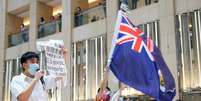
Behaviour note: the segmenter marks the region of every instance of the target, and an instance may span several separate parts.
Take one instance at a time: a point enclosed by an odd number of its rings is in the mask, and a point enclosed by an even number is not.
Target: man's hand
[[[28,100],[31,95],[34,88],[36,84],[40,79],[43,75],[44,77],[44,71],[37,71],[35,75],[34,74],[34,78],[30,85],[17,97],[18,101],[28,101]]]
[[[55,81],[58,81],[63,80],[63,77],[61,76],[57,76],[55,79]]]
[[[65,59],[67,60],[68,56],[68,53],[66,48],[62,48],[62,50],[61,50]]]
[[[44,76],[44,71],[37,71],[34,77],[34,79],[38,80],[36,81],[40,80],[41,77]]]

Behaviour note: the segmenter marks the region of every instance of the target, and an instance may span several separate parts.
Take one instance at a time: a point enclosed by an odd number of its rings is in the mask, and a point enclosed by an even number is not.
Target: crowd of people
[[[58,23],[58,31],[61,32],[61,28],[62,24],[61,21],[62,17],[61,13],[59,13],[55,16],[50,16],[48,22],[47,19],[46,21],[44,17],[40,17],[39,28],[38,33],[39,31],[38,37],[40,37],[38,38],[43,37],[47,34],[51,34],[56,33],[57,29],[56,27]],[[46,28],[45,24],[49,23],[47,24],[49,24],[50,28],[47,29],[48,31],[45,30]]]
[[[48,20],[47,21],[44,17],[40,17],[40,21],[38,26],[39,30],[38,28],[39,36],[38,35],[39,38],[45,36],[45,26],[43,26],[47,23],[51,23],[50,26],[53,26],[49,29],[48,29],[50,33],[55,33],[56,31],[56,24],[58,24],[58,28],[59,32],[61,32],[61,28],[62,22],[61,24],[62,15],[63,14],[59,13],[55,16],[50,16]],[[22,38],[24,41],[28,41],[27,35],[25,35],[29,33],[22,33],[29,28],[27,28],[28,26],[23,25],[25,24],[21,24],[20,27],[20,31],[22,34]],[[58,23],[55,22],[58,21]]]

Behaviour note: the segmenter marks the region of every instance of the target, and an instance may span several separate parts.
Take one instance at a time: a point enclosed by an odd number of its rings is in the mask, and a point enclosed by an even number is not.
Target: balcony
[[[9,12],[7,12],[7,34],[6,32],[7,38],[7,47],[10,47],[18,45],[29,41],[29,22],[30,24],[29,15],[29,4],[28,6],[19,8]]]
[[[51,35],[56,33],[61,32],[61,27],[62,23],[61,20],[57,20],[49,22],[48,22],[44,24],[40,24],[39,26],[38,33],[38,38],[40,38]]]
[[[37,37],[38,39],[48,36],[55,34],[59,32],[61,32],[62,20],[61,22],[62,18],[62,8],[61,4],[62,6],[62,1],[60,0],[39,0],[38,5],[39,5],[38,8],[40,9],[38,17],[38,30]]]
[[[88,8],[81,7],[85,10],[80,9],[82,8],[80,7],[78,7],[74,10],[76,10],[74,15],[75,15],[74,21],[74,25],[75,27],[79,26],[93,22],[98,21],[104,19],[105,19],[106,15],[106,7],[105,2],[98,2],[100,3],[96,3],[98,4]]]
[[[27,28],[26,27],[23,31],[9,35],[8,37],[9,43],[8,42],[9,46],[9,47],[18,45],[23,43],[28,42],[29,38],[28,34],[29,36],[28,32],[29,34],[29,29]]]

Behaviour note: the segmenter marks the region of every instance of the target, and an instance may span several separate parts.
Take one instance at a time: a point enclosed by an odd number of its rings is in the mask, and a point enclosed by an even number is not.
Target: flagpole
[[[106,87],[106,86],[108,79],[109,72],[110,66],[111,61],[112,57],[116,42],[118,33],[118,30],[120,26],[120,21],[122,17],[122,13],[125,12],[126,12],[126,5],[125,4],[121,4],[121,10],[118,11],[118,15],[117,18],[114,32],[113,37],[112,44],[111,45],[110,54],[109,54],[107,63],[106,70],[104,74],[103,80],[100,85],[100,92],[97,94],[101,94],[104,90]]]
[[[114,32],[113,37],[112,43],[109,56],[108,59],[105,73],[104,74],[103,80],[100,85],[100,92],[97,94],[101,94],[104,90],[106,88],[107,80],[108,82],[108,77],[110,70],[109,72],[110,66],[110,65],[114,49],[115,49],[116,42],[118,35],[117,37],[118,33],[118,30],[120,26],[120,23],[122,18],[122,14],[123,12],[127,12],[128,10],[128,5],[127,5],[124,3],[122,3],[120,7],[120,11],[119,9],[117,18]]]
[[[121,2],[120,10],[118,12],[116,23],[114,32],[113,37],[112,43],[109,56],[108,57],[107,67],[111,68],[109,67],[111,66],[109,66],[111,62],[112,57],[115,46],[116,43],[118,30],[120,26],[120,21],[122,17],[122,13],[125,12],[129,11],[128,10],[128,5],[127,5],[123,2],[122,4]]]
[[[149,30],[150,27],[148,23],[147,26],[147,37],[146,46],[147,44],[149,51],[150,49],[150,42],[148,41],[150,41],[149,37],[150,39],[150,28]]]
[[[111,67],[108,65],[110,65],[113,53],[115,46],[117,38],[118,33],[117,35],[118,31],[118,30],[120,26],[120,20],[122,16],[121,15],[122,11],[118,11],[118,14],[116,23],[114,32],[113,37],[112,43],[109,56],[108,58],[107,67]]]

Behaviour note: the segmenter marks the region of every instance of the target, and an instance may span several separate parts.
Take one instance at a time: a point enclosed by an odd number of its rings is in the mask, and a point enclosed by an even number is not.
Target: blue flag
[[[158,59],[162,58],[162,55],[161,55],[159,50],[153,51],[150,50],[154,50],[158,47],[154,47],[151,49],[150,47],[155,45],[146,44],[149,42],[142,31],[137,27],[133,26],[133,25],[122,11],[119,11],[117,21],[113,38],[112,47],[109,59],[108,64],[111,70],[118,79],[122,82],[156,99],[164,101],[164,98],[168,99],[172,99],[174,97],[174,93],[172,97],[171,95],[166,96],[167,92],[163,89],[163,91],[161,90],[160,81],[158,73],[159,69],[164,74],[163,76],[165,80],[167,80],[166,84],[167,84],[164,88],[167,87],[169,81],[169,76],[171,77],[170,82],[172,79],[174,83],[174,80],[168,68],[163,59],[159,61],[158,60]],[[169,83],[173,85],[170,88],[175,85],[171,82]],[[158,58],[156,62],[155,58]],[[165,100],[165,101],[169,101],[170,100]]]
[[[160,89],[160,93],[159,98],[164,100],[161,101],[171,101],[174,97],[176,95],[175,82],[175,81],[169,69],[168,68],[168,67],[164,60],[160,51],[158,47],[154,46],[154,52],[153,50],[152,54],[155,60],[155,62],[157,69],[161,71],[162,76],[164,80],[164,84],[160,86],[162,87],[159,88],[163,87],[165,89]]]

